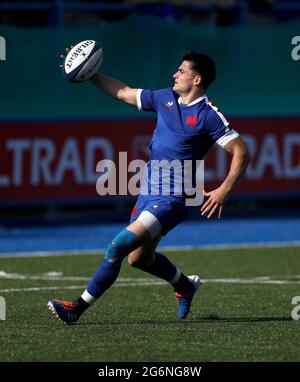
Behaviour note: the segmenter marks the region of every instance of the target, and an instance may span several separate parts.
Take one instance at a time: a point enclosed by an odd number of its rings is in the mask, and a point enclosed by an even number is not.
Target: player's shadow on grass
[[[209,316],[200,317],[191,321],[196,322],[214,322],[212,321],[221,322],[264,322],[285,321],[292,321],[292,320],[291,316],[287,316],[285,317],[281,316],[267,317],[269,316],[251,317],[221,317],[217,315],[207,315]]]
[[[207,316],[196,318],[192,318],[185,320],[180,321],[178,320],[142,320],[129,320],[125,322],[109,321],[96,322],[96,321],[81,322],[76,325],[83,326],[89,326],[93,325],[97,326],[110,325],[124,325],[122,324],[131,325],[146,325],[157,324],[161,325],[180,324],[188,324],[190,325],[203,323],[207,322],[208,323],[216,322],[215,323],[221,322],[220,323],[229,322],[233,323],[244,322],[265,322],[288,321],[292,321],[292,318],[290,316],[284,317],[220,317],[215,315],[213,316]]]

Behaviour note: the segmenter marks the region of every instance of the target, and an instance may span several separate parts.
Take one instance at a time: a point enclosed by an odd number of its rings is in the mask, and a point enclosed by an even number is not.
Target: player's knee
[[[137,236],[137,235],[132,232],[127,230],[128,229],[125,229],[122,231],[112,240],[107,249],[104,258],[109,261],[118,262],[116,263],[121,263],[126,256],[134,249],[134,244],[136,240]]]
[[[148,267],[148,266],[152,265],[153,261],[153,259],[144,258],[143,256],[135,256],[129,255],[127,259],[129,265],[135,268],[143,269]]]
[[[140,263],[140,258],[135,256],[131,256],[130,253],[127,258],[128,264],[133,267],[138,268],[138,264]]]

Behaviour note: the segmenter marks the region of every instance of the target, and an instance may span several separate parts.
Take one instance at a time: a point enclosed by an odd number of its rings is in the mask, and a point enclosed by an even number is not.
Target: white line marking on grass
[[[17,252],[0,252],[0,259],[3,258],[11,258],[32,257],[44,257],[63,256],[67,256],[74,255],[72,256],[81,255],[103,255],[105,251],[105,249],[101,249],[95,250],[96,249],[91,249],[89,250],[59,250],[39,251]]]
[[[59,272],[62,275],[58,276],[52,275],[48,273],[49,274],[41,275],[30,275],[14,273],[9,273],[2,271],[0,271],[0,279],[21,280],[56,280],[54,281],[61,280],[79,280],[86,281],[90,279],[90,277],[63,276],[63,273]]]
[[[224,278],[206,279],[202,280],[204,284],[210,283],[241,284],[253,284],[276,285],[300,285],[300,280],[273,280],[268,276],[264,277],[260,277],[244,279],[240,278]],[[168,283],[159,279],[143,278],[119,278],[113,286],[114,287],[122,287],[145,286],[164,285]],[[67,290],[82,289],[86,287],[86,285],[73,285],[65,286],[60,286],[35,287],[13,288],[0,289],[0,293],[21,292],[35,292],[51,290]],[[57,279],[53,279],[54,282]]]
[[[276,241],[272,242],[259,242],[253,243],[249,242],[239,243],[225,243],[206,245],[192,246],[194,245],[172,246],[163,246],[158,249],[173,251],[188,250],[209,250],[238,249],[243,248],[247,249],[256,248],[263,248],[270,247],[279,248],[283,247],[283,248],[291,246],[292,247],[296,247],[300,246],[300,241],[282,241],[277,242]]]
[[[212,250],[235,249],[268,248],[275,248],[296,247],[300,246],[300,241],[286,241],[278,242],[274,241],[274,242],[240,243],[226,243],[206,245],[201,245],[195,246],[191,245],[175,246],[165,245],[159,246],[159,250],[171,251],[194,250]],[[37,257],[67,256],[84,255],[97,255],[102,256],[106,249],[104,248],[100,248],[98,249],[76,250],[61,250],[17,252],[0,252],[0,258]]]
[[[0,279],[21,280],[37,280],[56,281],[60,280],[65,281],[63,280],[70,281],[89,281],[93,275],[87,276],[64,276],[62,272],[48,272],[44,274],[40,275],[33,275],[14,273],[8,273],[4,271],[0,271]],[[119,282],[138,282],[155,281],[155,279],[149,278],[124,278],[120,277],[116,280]]]
[[[1,293],[20,292],[35,292],[51,290],[57,290],[72,289],[70,290],[77,289],[81,289],[86,287],[86,285],[79,285],[77,286],[66,286],[46,287],[32,287],[22,288],[0,289]]]
[[[265,284],[278,285],[293,284],[300,285],[300,281],[280,280],[264,279],[263,277],[262,279],[258,278],[247,279],[233,278],[219,278],[215,279],[209,279],[203,280],[203,283],[219,283],[240,284]]]
[[[43,287],[36,287],[14,288],[0,289],[1,294],[2,293],[19,292],[35,292],[51,290],[73,290],[86,288],[86,285],[72,285],[70,286],[65,286]],[[112,287],[144,286],[162,285],[167,284],[165,281],[156,281],[152,280],[154,281],[141,282],[129,283],[120,283],[116,282]]]

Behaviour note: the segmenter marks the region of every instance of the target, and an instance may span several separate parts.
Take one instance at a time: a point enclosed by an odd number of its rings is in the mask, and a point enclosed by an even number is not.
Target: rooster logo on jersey
[[[193,128],[197,122],[197,115],[192,115],[194,116],[188,116],[186,119],[186,124],[191,128]]]

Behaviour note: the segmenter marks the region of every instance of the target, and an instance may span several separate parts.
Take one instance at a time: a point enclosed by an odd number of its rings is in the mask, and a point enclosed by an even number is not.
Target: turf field
[[[82,291],[101,260],[102,256],[92,255],[15,258],[0,258],[0,295],[6,299],[6,320],[0,321],[0,361],[223,361],[300,361],[300,321],[291,319],[291,312],[294,307],[291,302],[293,297],[300,295],[300,247],[210,250],[168,252],[170,258],[188,274],[199,274],[205,280],[196,296],[189,318],[183,322],[176,321],[176,300],[169,285],[125,264],[116,283],[81,319],[78,325],[71,326],[63,325],[47,313],[46,305],[48,300],[54,298],[73,299]]]

